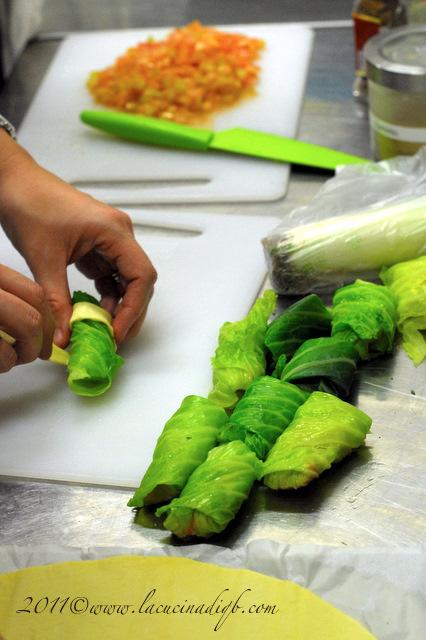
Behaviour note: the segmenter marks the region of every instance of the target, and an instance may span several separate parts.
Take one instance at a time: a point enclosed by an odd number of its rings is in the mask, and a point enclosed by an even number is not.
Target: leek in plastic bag
[[[261,472],[262,466],[254,453],[247,448],[245,444],[237,440],[214,448],[210,451],[206,460],[193,472],[179,497],[174,499],[171,503],[157,509],[156,515],[167,514],[164,524],[165,528],[171,531],[179,537],[197,536],[204,537],[223,531],[236,514],[244,500],[248,497],[251,487]]]
[[[380,276],[385,285],[391,290],[397,299],[398,328],[402,335],[402,345],[408,355],[417,367],[426,356],[426,301],[426,255],[421,257],[395,265],[381,271]]]
[[[153,459],[132,499],[127,504],[131,507],[141,507],[145,505],[156,504],[170,500],[179,494],[194,469],[205,460],[210,449],[216,445],[219,428],[229,419],[225,410],[203,397],[192,395],[185,397],[180,407],[166,423],[154,450]]]
[[[220,329],[219,335],[218,346],[212,359],[213,377],[213,388],[209,394],[208,398],[223,407],[229,408],[234,406],[242,393],[255,378],[265,374],[266,362],[264,347],[264,339],[267,327],[267,321],[275,308],[277,296],[272,290],[266,290],[262,297],[258,298],[246,317],[240,321],[224,323]]]
[[[395,296],[387,287],[357,279],[355,282],[337,290],[333,297],[332,318],[332,335],[341,335],[343,331],[348,337],[348,331],[354,334],[353,338],[360,354],[361,358],[366,359],[375,355],[392,352],[396,328],[397,311]]]
[[[110,388],[114,375],[124,362],[122,358],[116,354],[116,345],[112,333],[111,325],[107,321],[83,318],[71,323],[70,354],[68,365],[68,385],[73,392],[82,396],[98,396]],[[79,291],[74,293],[72,300],[73,305],[80,303],[87,303],[95,307],[93,314],[96,318],[97,313],[102,318],[107,312],[101,309],[98,301],[91,295]],[[96,312],[96,308],[100,309]]]
[[[302,294],[317,291],[331,290],[358,277],[369,279],[377,277],[379,270],[384,266],[388,266],[423,255],[426,251],[426,195],[416,197],[343,215],[324,219],[281,231],[277,230],[264,239],[263,243],[269,265],[271,281],[275,290],[281,294]]]
[[[298,409],[292,422],[278,439],[264,462],[262,475],[267,486],[273,489],[294,489],[304,486],[317,477],[333,463],[337,462],[363,443],[372,423],[371,418],[359,409],[336,397],[322,392],[313,392],[305,403]]]
[[[275,364],[280,356],[284,355],[288,358],[292,356],[299,346],[307,339],[329,335],[331,330],[331,314],[317,295],[310,294],[290,306],[271,322],[267,329],[265,337],[265,345],[271,353]]]
[[[297,409],[307,398],[309,394],[303,391],[293,384],[283,382],[270,376],[262,376],[253,381],[237,404],[229,420],[221,429],[219,433],[219,442],[226,442],[237,440],[243,441],[260,459],[264,459],[274,442],[292,420]]]
[[[307,390],[319,390],[345,396],[349,394],[357,364],[358,356],[357,348],[352,340],[348,340],[346,336],[337,335],[332,337],[315,338],[305,341],[290,360],[284,367],[280,376],[283,381],[292,382]]]

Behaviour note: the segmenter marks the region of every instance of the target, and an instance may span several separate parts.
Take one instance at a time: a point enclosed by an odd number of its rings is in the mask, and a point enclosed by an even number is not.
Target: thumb
[[[53,341],[57,345],[63,348],[67,346],[70,335],[69,322],[72,311],[71,297],[68,282],[66,264],[60,265],[56,264],[50,266],[46,265],[34,266],[32,270],[35,280],[42,286],[48,303],[55,319],[55,329]]]

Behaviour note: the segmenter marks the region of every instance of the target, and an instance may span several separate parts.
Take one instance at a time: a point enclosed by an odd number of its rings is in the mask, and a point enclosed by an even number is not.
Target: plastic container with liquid
[[[399,155],[413,155],[422,145],[426,145],[426,25],[419,24],[401,27],[373,37],[365,45],[365,56],[368,82],[369,112],[372,151],[376,159],[380,160]]]
[[[353,85],[353,95],[356,100],[360,102],[367,102],[367,80],[364,53],[364,48],[368,40],[377,34],[394,27],[401,26],[406,23],[406,18],[405,5],[403,0],[356,0],[353,2],[352,13],[353,30],[355,50],[355,77]]]

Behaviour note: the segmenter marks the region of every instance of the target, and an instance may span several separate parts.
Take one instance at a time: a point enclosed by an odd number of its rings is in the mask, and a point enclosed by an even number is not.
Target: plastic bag
[[[422,147],[413,157],[401,156],[379,162],[345,166],[339,169],[336,176],[326,182],[308,205],[294,209],[284,221],[262,240],[273,287],[279,294],[294,295],[331,291],[357,278],[376,280],[381,267],[417,257],[426,253],[426,147]]]

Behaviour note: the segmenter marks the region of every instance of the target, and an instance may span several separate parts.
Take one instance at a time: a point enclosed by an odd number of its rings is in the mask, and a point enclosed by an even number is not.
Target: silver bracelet
[[[0,129],[4,129],[13,139],[16,139],[16,131],[12,124],[5,118],[1,115],[0,116]]]

